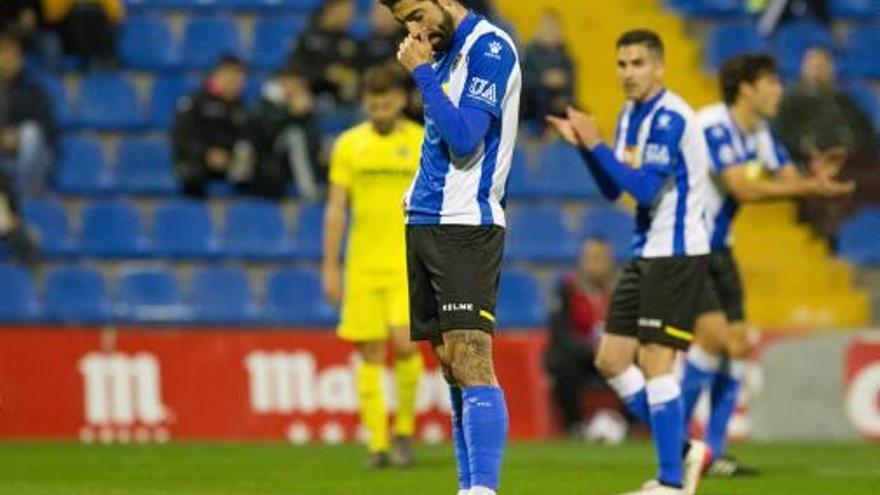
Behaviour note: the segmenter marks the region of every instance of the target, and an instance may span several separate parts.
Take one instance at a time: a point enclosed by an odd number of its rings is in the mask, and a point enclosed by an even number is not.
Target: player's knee
[[[608,378],[616,376],[624,372],[631,363],[627,362],[606,352],[599,352],[594,359],[594,365],[596,368],[604,377]]]
[[[366,342],[357,344],[358,353],[362,361],[371,364],[384,364],[386,355],[386,350],[385,342]]]

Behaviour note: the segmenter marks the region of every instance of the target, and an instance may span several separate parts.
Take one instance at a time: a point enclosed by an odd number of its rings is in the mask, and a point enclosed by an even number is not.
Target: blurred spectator
[[[831,203],[819,200],[810,200],[802,202],[802,218],[811,222],[821,234],[829,236],[835,232],[840,219],[858,204],[870,201],[880,201],[880,166],[877,155],[878,144],[874,128],[869,117],[835,81],[836,68],[833,53],[827,47],[813,47],[806,52],[802,60],[800,79],[783,97],[778,118],[775,124],[780,138],[791,154],[796,163],[803,164],[814,151],[823,151],[833,148],[845,148],[849,154],[849,158],[843,170],[843,178],[856,181],[857,188],[853,198],[849,201]]]
[[[477,14],[485,17],[508,33],[514,40],[516,43],[516,38],[514,26],[501,16],[499,15],[495,6],[493,0],[461,0],[461,3]]]
[[[567,105],[573,103],[575,86],[575,73],[574,64],[564,44],[562,28],[558,14],[553,11],[545,11],[541,18],[534,38],[526,49],[523,68],[524,100],[523,111],[525,119],[542,129],[545,116],[549,114],[556,115],[563,115]]]
[[[287,184],[293,181],[302,197],[311,200],[320,198],[326,183],[326,169],[321,163],[319,157],[321,142],[314,110],[314,101],[306,74],[292,69],[283,69],[264,89],[262,98],[252,119],[252,139],[257,157],[253,178],[251,182],[251,192],[256,195],[279,198],[285,194]]]
[[[371,34],[368,38],[361,42],[358,59],[362,71],[370,67],[392,60],[396,60],[396,55],[399,45],[406,35],[404,29],[394,18],[390,10],[379,2],[375,2],[371,11],[370,16],[372,29]]]
[[[787,22],[808,20],[820,23],[826,26],[830,26],[832,18],[828,0],[749,0],[748,4],[750,11],[761,14],[759,22],[759,29],[764,36],[770,35],[779,25]]]
[[[41,61],[45,66],[54,67],[59,59],[61,54],[60,40],[56,34],[45,29],[45,18],[41,0],[3,0],[0,4],[0,30],[11,32],[18,36],[27,53],[39,55],[42,59]]]
[[[550,376],[553,397],[561,413],[565,430],[572,436],[581,437],[583,428],[583,392],[588,389],[599,389],[605,387],[605,382],[593,364],[596,350],[604,325],[610,301],[610,297],[615,270],[612,245],[604,240],[592,239],[583,242],[576,270],[563,277],[553,293],[548,324],[550,333],[548,346],[544,359],[545,366]]]
[[[49,99],[40,86],[28,79],[23,69],[24,58],[20,41],[12,34],[0,34],[0,168],[4,174],[13,179],[17,190],[29,194],[37,194],[45,189],[47,174],[52,161],[52,153],[58,130]]]
[[[359,81],[358,62],[359,48],[357,42],[350,37],[347,31],[355,15],[355,0],[327,0],[300,38],[289,62],[290,66],[311,75],[312,90],[319,96],[332,96],[336,103],[348,106],[355,104],[358,97]]]
[[[18,261],[25,264],[32,270],[36,269],[39,263],[38,249],[27,232],[19,216],[17,204],[17,196],[6,174],[0,170],[0,244],[4,245]]]
[[[115,65],[117,29],[126,14],[123,0],[43,0],[43,7],[47,23],[57,26],[60,31],[66,53],[81,57],[87,68],[106,67]]]
[[[184,193],[193,196],[205,196],[205,187],[210,180],[221,180],[240,185],[251,179],[253,164],[253,150],[247,139],[248,113],[242,98],[246,75],[243,63],[235,56],[226,56],[221,60],[197,93],[181,100],[172,131],[176,172],[182,184]]]

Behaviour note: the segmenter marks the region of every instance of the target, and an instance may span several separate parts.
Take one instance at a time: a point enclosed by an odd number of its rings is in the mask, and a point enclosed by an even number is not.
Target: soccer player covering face
[[[495,494],[498,489],[502,456],[508,429],[508,416],[504,395],[495,376],[492,355],[492,335],[495,324],[495,307],[504,238],[505,217],[503,208],[506,182],[517,134],[521,77],[518,56],[509,34],[471,12],[455,0],[382,0],[409,32],[398,52],[398,61],[411,72],[425,103],[425,133],[419,170],[405,199],[407,255],[412,339],[431,342],[451,389],[453,428],[460,494],[479,495]]]
[[[704,131],[711,157],[711,188],[706,200],[711,250],[708,287],[705,293],[705,312],[698,317],[694,344],[687,355],[682,384],[686,422],[690,419],[699,396],[705,389],[710,391],[711,412],[706,431],[706,440],[714,457],[707,474],[721,476],[731,476],[756,473],[753,469],[744,468],[724,453],[727,428],[736,406],[740,382],[746,370],[746,358],[751,349],[747,340],[742,285],[736,261],[731,252],[733,242],[731,230],[739,205],[745,203],[814,196],[831,198],[850,194],[854,185],[835,182],[833,178],[846,156],[845,150],[837,149],[814,153],[809,166],[813,173],[809,176],[801,175],[790,161],[787,152],[773,133],[766,119],[775,117],[783,91],[774,61],[770,56],[759,54],[748,54],[729,59],[721,69],[720,80],[724,101],[706,107],[699,112],[698,119]]]
[[[663,45],[658,35],[645,29],[625,33],[617,41],[617,71],[628,101],[619,118],[613,146],[604,144],[594,117],[569,108],[567,118],[547,117],[567,142],[579,147],[602,193],[612,201],[627,191],[637,202],[633,258],[624,266],[622,276],[613,292],[606,330],[599,347],[595,364],[634,416],[650,426],[659,468],[658,475],[633,494],[654,495],[694,494],[706,452],[704,443],[693,441],[685,445],[682,396],[674,370],[677,352],[688,348],[707,276],[709,244],[703,217],[705,196],[709,179],[708,150],[695,114],[683,99],[664,87]]]
[[[361,419],[368,435],[368,467],[381,468],[392,464],[406,466],[413,462],[411,440],[415,427],[415,404],[417,387],[422,371],[422,360],[417,346],[410,341],[403,218],[400,201],[418,167],[423,129],[402,116],[406,101],[406,73],[398,65],[392,64],[368,69],[364,79],[364,104],[369,120],[341,134],[334,147],[330,167],[330,190],[324,225],[323,288],[329,300],[342,306],[339,336],[355,345],[360,359],[355,372]],[[392,344],[398,403],[393,428],[393,446],[389,436],[387,402],[384,389],[385,365],[389,339]],[[340,268],[339,256],[347,212],[351,212],[344,277]]]

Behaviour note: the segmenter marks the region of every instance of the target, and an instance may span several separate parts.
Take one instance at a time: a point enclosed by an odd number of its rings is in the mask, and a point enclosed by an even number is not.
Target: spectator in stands
[[[37,268],[39,263],[39,256],[37,248],[24,226],[19,215],[17,204],[17,195],[5,172],[0,171],[0,244],[5,245],[16,259],[33,270]]]
[[[370,14],[372,30],[370,36],[360,43],[358,60],[362,71],[370,67],[381,64],[390,60],[396,60],[396,55],[399,45],[406,35],[400,24],[394,18],[389,9],[384,7],[381,3],[375,2]]]
[[[57,27],[60,31],[64,47],[67,53],[81,57],[87,68],[105,68],[115,65],[116,55],[116,43],[118,27],[125,15],[125,8],[122,0],[43,0],[44,14],[48,23]]]
[[[563,115],[567,106],[574,102],[575,78],[574,63],[565,47],[559,15],[555,12],[548,10],[543,13],[534,38],[527,48],[524,57],[523,73],[524,97],[523,112],[525,120],[535,123],[538,128],[542,128],[546,115]]]
[[[321,198],[326,182],[326,170],[319,158],[321,142],[314,110],[314,99],[309,86],[308,78],[304,73],[288,68],[280,71],[274,80],[267,83],[261,100],[252,120],[252,140],[258,158],[251,183],[251,192],[256,195],[279,198],[285,194],[287,184],[294,181],[301,196],[310,200]]]
[[[300,38],[289,62],[290,66],[311,75],[312,90],[319,96],[331,96],[338,105],[349,106],[355,104],[358,98],[359,80],[358,62],[359,48],[357,42],[348,35],[347,31],[354,17],[355,11],[355,0],[327,0]]]
[[[603,239],[588,239],[582,245],[576,270],[564,276],[553,293],[548,324],[550,335],[544,362],[551,379],[552,394],[561,414],[565,429],[571,436],[581,437],[583,428],[583,394],[586,389],[604,387],[604,380],[594,366],[595,351],[605,323],[615,271],[612,245]]]
[[[206,184],[212,180],[223,180],[239,186],[251,179],[253,168],[253,150],[247,138],[248,113],[242,98],[246,75],[243,63],[233,55],[222,58],[199,91],[195,94],[181,100],[172,130],[172,136],[176,172],[185,194],[198,197],[206,195]]]
[[[49,99],[40,86],[30,80],[25,73],[22,46],[18,38],[10,33],[0,34],[0,170],[14,181],[16,189],[20,192],[30,194],[37,194],[44,191],[48,172],[52,162],[54,145],[58,131],[57,125]]]
[[[820,23],[826,26],[830,26],[832,18],[828,0],[751,0],[747,3],[751,11],[755,13],[760,13],[759,30],[763,35],[768,36],[781,24],[795,21],[808,20]]]
[[[61,52],[60,40],[56,34],[46,29],[45,19],[41,0],[3,0],[0,4],[0,30],[11,32],[18,36],[27,53],[39,55],[43,64],[48,67],[54,68],[60,58]]]

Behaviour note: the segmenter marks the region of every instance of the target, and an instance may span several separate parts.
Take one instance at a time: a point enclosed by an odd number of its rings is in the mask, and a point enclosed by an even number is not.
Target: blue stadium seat
[[[687,17],[714,18],[742,17],[748,14],[744,0],[667,0],[667,5]]]
[[[51,103],[56,119],[60,126],[67,128],[72,127],[74,123],[72,116],[70,105],[66,90],[62,81],[57,75],[44,71],[40,71],[35,77],[35,82],[40,85],[45,92]]]
[[[880,34],[880,26],[876,25],[865,25],[856,27],[850,32],[846,45],[847,65],[850,74],[856,76],[876,79],[880,78]]]
[[[323,296],[319,275],[313,271],[284,268],[272,273],[268,278],[266,294],[267,301],[265,311],[267,318],[274,322],[292,325],[311,325],[323,327],[330,327],[335,325],[338,319],[336,311]]]
[[[514,151],[506,189],[506,195],[512,199],[532,199],[540,196],[540,191],[531,166],[529,165],[525,151],[519,148]]]
[[[119,37],[118,48],[120,58],[125,65],[134,69],[149,70],[167,70],[176,68],[179,64],[179,56],[169,27],[161,17],[153,15],[144,15],[142,16],[133,16],[126,19],[121,28]]]
[[[602,238],[608,240],[613,246],[615,258],[619,261],[629,259],[632,254],[632,246],[634,227],[634,221],[632,215],[616,207],[595,207],[584,211],[581,234],[582,238]]]
[[[25,322],[38,319],[40,315],[40,310],[31,277],[24,268],[17,266],[0,266],[0,322]]]
[[[141,220],[138,212],[130,203],[107,201],[94,203],[86,206],[82,212],[81,229],[81,248],[83,253],[88,256],[116,258],[121,257],[135,257],[144,256],[147,252],[147,242],[143,234]]]
[[[54,171],[54,185],[60,191],[73,194],[98,194],[108,192],[114,187],[113,177],[106,165],[100,144],[95,140],[87,138],[66,137],[61,140],[59,149],[60,153],[59,160]]]
[[[88,75],[82,80],[76,118],[79,125],[100,130],[125,130],[136,129],[144,124],[139,103],[135,89],[125,78],[117,74],[108,72]]]
[[[45,282],[44,311],[47,318],[57,322],[97,323],[109,321],[112,317],[111,307],[104,280],[100,272],[91,268],[71,266],[56,268],[47,274]]]
[[[550,197],[580,199],[596,199],[602,197],[579,152],[573,147],[561,141],[558,141],[543,148],[540,155],[540,167],[538,175],[538,186],[543,196]]]
[[[259,70],[272,71],[281,67],[292,50],[296,40],[303,27],[302,23],[297,18],[285,17],[265,17],[258,20],[254,28],[253,40],[250,59],[251,66]]]
[[[172,126],[180,98],[194,92],[199,87],[196,83],[183,76],[167,76],[154,79],[150,94],[150,98],[148,111],[149,125],[155,128],[164,129]]]
[[[317,203],[303,206],[299,211],[294,232],[294,249],[296,256],[304,259],[315,260],[319,260],[322,255],[322,243],[323,223],[325,207],[324,203]]]
[[[271,2],[277,2],[280,8],[288,11],[303,14],[308,14],[316,12],[320,8],[323,3],[323,0],[267,0]]]
[[[114,309],[118,317],[124,320],[134,322],[177,322],[189,320],[190,310],[183,304],[177,279],[171,270],[155,268],[157,269],[132,269],[124,272],[119,278],[119,288]]]
[[[121,141],[117,150],[116,182],[117,188],[129,193],[154,194],[171,194],[178,190],[178,185],[173,173],[171,159],[171,153],[168,143],[165,139],[134,139],[130,138]]]
[[[831,0],[830,7],[832,14],[836,17],[863,18],[872,16],[876,18],[879,14],[880,6],[879,7],[876,0]]]
[[[139,0],[140,3],[147,4],[152,8],[157,8],[173,10],[196,11],[210,11],[216,8],[219,0]]]
[[[755,27],[750,24],[736,24],[730,25],[720,24],[713,27],[709,32],[709,38],[706,45],[705,63],[710,70],[718,70],[728,58],[745,53],[765,51],[766,47],[763,39]]]
[[[21,204],[21,214],[29,229],[34,233],[41,252],[44,256],[55,257],[70,255],[76,253],[76,242],[71,235],[68,217],[64,208],[58,201],[51,199],[26,198]]]
[[[263,74],[256,73],[249,76],[246,82],[242,97],[246,105],[253,106],[257,104],[262,96],[266,78]]]
[[[818,46],[833,48],[834,41],[830,32],[822,26],[811,22],[784,23],[775,34],[773,41],[775,57],[779,64],[782,75],[786,78],[794,78],[799,74],[801,61],[805,52],[811,47]]]
[[[243,269],[228,267],[211,267],[198,270],[194,275],[192,290],[192,314],[194,321],[202,323],[225,323],[230,324],[251,322],[256,317],[256,313],[247,273]]]
[[[524,271],[510,270],[504,270],[501,275],[497,306],[497,321],[500,328],[532,328],[544,325],[547,317],[539,284],[532,275]]]
[[[204,202],[198,201],[177,200],[161,204],[156,209],[154,213],[152,236],[152,250],[158,256],[176,258],[208,258],[218,255],[218,242],[208,209]]]
[[[842,225],[838,240],[838,251],[841,256],[857,264],[880,266],[880,204],[861,208],[856,214]]]
[[[233,256],[251,258],[274,258],[283,257],[291,254],[291,249],[287,241],[287,237],[281,210],[276,202],[252,200],[239,202],[227,208],[225,228],[222,243],[223,253]]]
[[[509,260],[523,260],[541,262],[559,263],[571,261],[575,257],[576,247],[574,239],[564,224],[564,219],[560,210],[551,206],[525,206],[514,210],[510,215],[507,241]]]
[[[368,38],[372,32],[373,28],[371,21],[368,15],[362,16],[355,16],[355,18],[347,30],[350,37],[356,40],[364,40]]]
[[[192,69],[206,70],[212,68],[222,56],[230,54],[241,55],[239,34],[235,25],[230,19],[219,17],[206,17],[204,18],[191,18],[185,26],[182,50],[182,61],[185,66]]]

